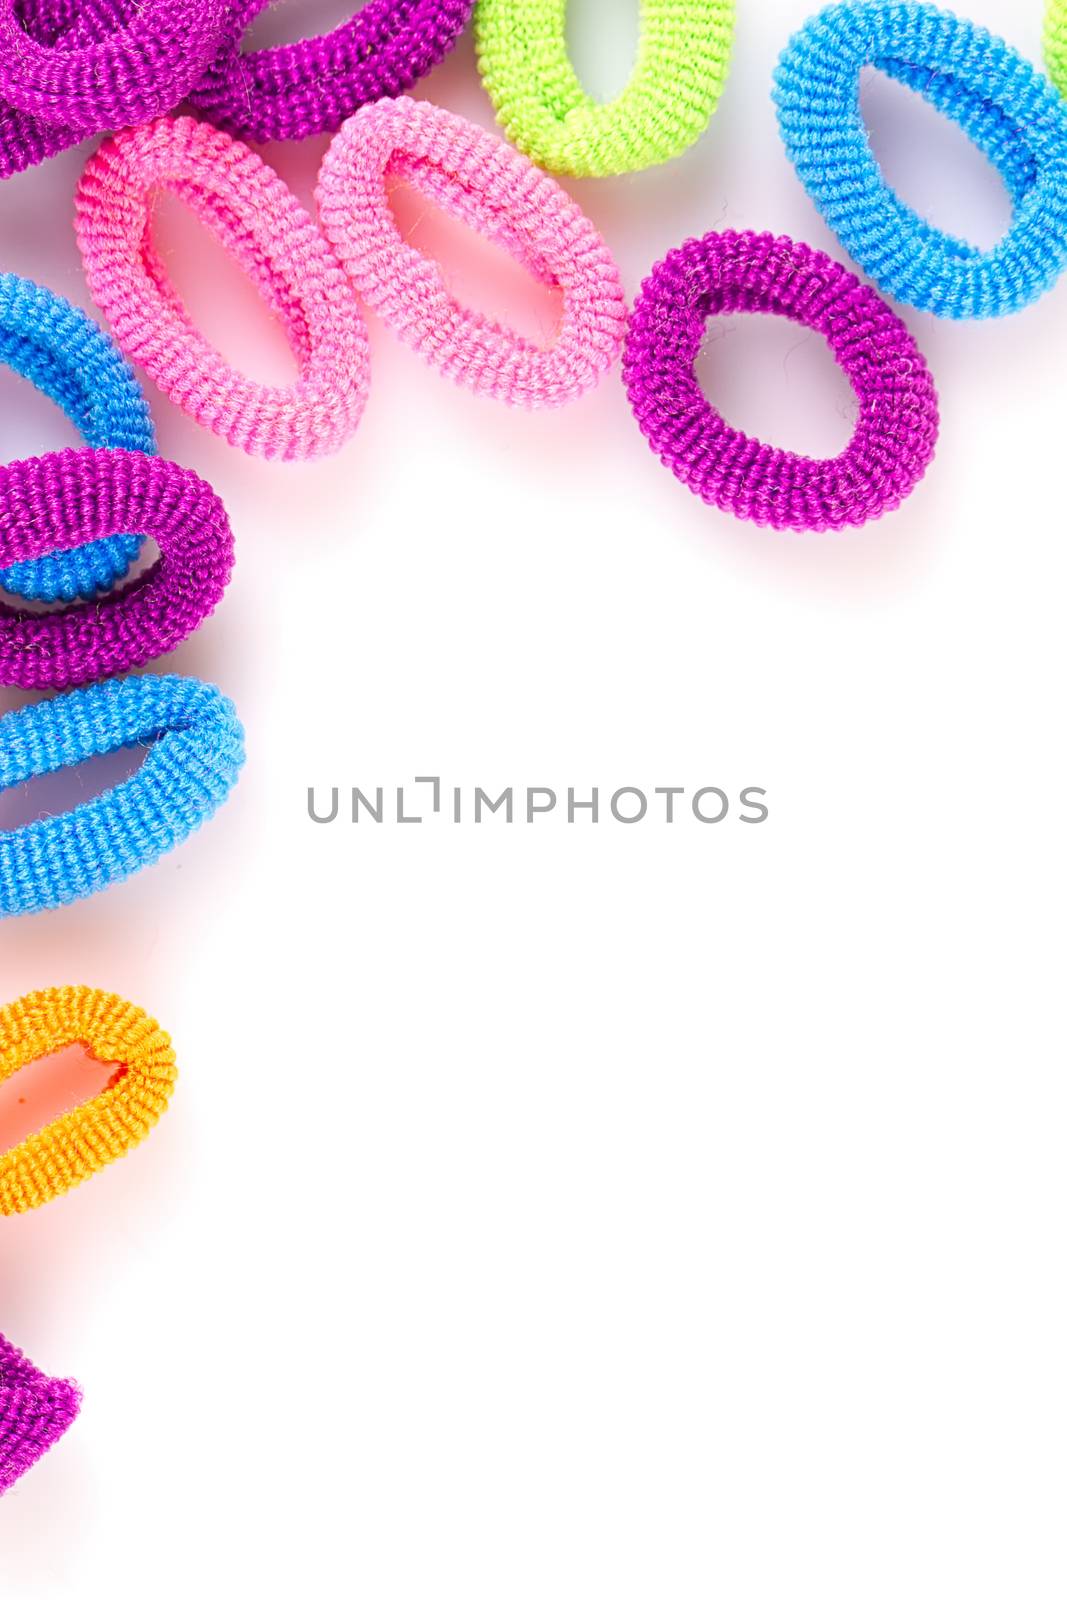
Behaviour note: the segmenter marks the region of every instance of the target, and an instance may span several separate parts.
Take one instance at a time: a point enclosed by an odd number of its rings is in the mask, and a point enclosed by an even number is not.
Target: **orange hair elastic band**
[[[60,1196],[126,1153],[143,1140],[166,1110],[177,1078],[175,1058],[168,1035],[141,1009],[111,994],[84,987],[63,987],[34,993],[0,1009],[0,1082],[4,1082],[26,1066],[75,1044],[82,1044],[93,1059],[117,1067],[103,1092],[0,1156],[0,1216],[29,1211]]]

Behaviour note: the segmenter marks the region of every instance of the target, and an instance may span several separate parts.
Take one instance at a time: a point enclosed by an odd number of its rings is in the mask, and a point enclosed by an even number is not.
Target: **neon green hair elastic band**
[[[734,29],[735,0],[640,0],[640,41],[635,69],[625,90],[612,103],[599,104],[587,95],[568,57],[565,36],[566,0],[476,0],[475,35],[481,75],[507,137],[543,169],[575,177],[601,177],[634,172],[669,161],[686,150],[704,133],[726,80]]]
[[[1046,59],[1051,77],[1061,92],[1067,96],[1067,0],[1051,0],[1046,19],[1045,38]]]

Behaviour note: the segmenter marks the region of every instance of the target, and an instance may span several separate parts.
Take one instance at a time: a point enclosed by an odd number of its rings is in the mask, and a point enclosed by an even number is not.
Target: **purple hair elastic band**
[[[161,555],[155,565],[121,590],[53,612],[37,613],[6,604],[0,605],[0,684],[28,690],[74,688],[136,668],[175,649],[214,609],[225,589],[233,566],[233,538],[225,511],[215,493],[195,474],[161,458],[119,450],[66,450],[0,467],[0,566],[31,560],[123,531],[147,535],[156,541]]]
[[[624,358],[624,378],[633,411],[653,450],[678,478],[709,504],[759,524],[800,531],[858,526],[899,506],[920,481],[934,454],[939,422],[936,387],[909,330],[872,289],[823,253],[791,240],[766,234],[724,232],[689,241],[659,262],[642,288],[632,317]],[[694,370],[708,318],[739,313],[778,314],[822,334],[851,382],[859,402],[859,417],[850,446],[837,458],[820,461],[773,448],[730,427],[703,394]]]
[[[464,31],[474,0],[368,0],[351,19],[328,34],[287,45],[243,54],[239,46],[240,35],[271,0],[235,0],[232,31],[237,42],[223,50],[189,97],[196,108],[220,128],[254,142],[301,139],[335,131],[360,106],[405,92],[443,59]]]
[[[81,1401],[80,1391],[69,1381],[48,1379],[17,1349],[0,1334],[0,1496],[12,1487],[65,1433],[77,1416]]]
[[[82,0],[78,5],[56,4],[54,0],[0,0],[0,95],[8,105],[48,126],[81,137],[145,121],[178,105],[216,57],[234,25],[229,0]]]

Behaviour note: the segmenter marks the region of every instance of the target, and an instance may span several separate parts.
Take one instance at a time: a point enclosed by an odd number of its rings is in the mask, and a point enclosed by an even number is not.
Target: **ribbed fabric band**
[[[322,228],[359,292],[399,336],[447,375],[474,391],[512,404],[535,408],[565,405],[593,386],[617,359],[625,329],[626,300],[615,262],[591,223],[559,186],[497,137],[440,108],[404,97],[365,108],[349,121],[328,150],[320,175],[317,197]],[[508,250],[540,280],[563,289],[562,325],[550,349],[541,348],[488,317],[460,305],[448,291],[440,266],[404,240],[389,202],[387,180],[405,180],[438,205]]]
[[[233,537],[223,505],[196,474],[161,459],[125,451],[65,451],[0,468],[0,562],[20,561],[133,527],[156,541],[161,557],[147,573],[118,593],[59,612],[38,614],[0,604],[0,684],[28,689],[75,687],[139,667],[173,650],[211,614],[225,590],[233,565]]]
[[[252,151],[219,130],[189,118],[165,119],[115,135],[89,160],[76,194],[77,232],[92,295],[109,320],[120,345],[143,368],[170,399],[206,427],[250,454],[275,459],[313,458],[337,451],[358,425],[369,386],[369,349],[363,317],[351,286],[317,227],[285,184]],[[161,188],[176,193],[239,261],[268,305],[282,319],[301,373],[297,382],[286,390],[259,384],[237,372],[191,324],[150,238],[150,199]]]
[[[94,1060],[116,1068],[102,1093],[58,1119],[0,1157],[0,1215],[10,1216],[29,1211],[61,1196],[130,1151],[146,1137],[166,1110],[178,1075],[169,1037],[144,1011],[114,995],[85,987],[65,987],[34,993],[0,1009],[0,1082],[47,1056],[80,1043]]]
[[[0,362],[15,370],[59,406],[91,447],[155,453],[155,436],[148,408],[137,378],[111,339],[84,313],[53,292],[13,274],[0,274]],[[27,599],[50,602],[92,598],[126,573],[140,551],[142,541],[125,533],[69,551],[61,551],[0,573],[0,586]],[[6,509],[0,491],[0,527]]]
[[[40,0],[0,0],[0,94],[8,104],[48,125],[70,130],[85,136],[140,122],[176,107],[218,54],[230,19],[230,0],[83,0],[78,7],[43,7]],[[70,21],[59,37],[55,36],[56,20],[65,14]]]
[[[1008,44],[979,27],[931,5],[878,2],[831,5],[791,40],[778,65],[775,93],[782,137],[803,184],[847,250],[883,291],[919,309],[950,318],[985,318],[1020,310],[1050,288],[1067,266],[1067,112],[1050,82]],[[909,87],[956,123],[1000,171],[1016,213],[1009,233],[991,250],[982,250],[933,228],[887,186],[870,146],[859,104],[859,74],[869,64]]]
[[[217,689],[196,680],[170,676],[121,679],[34,704],[0,717],[0,792],[115,750],[149,745],[143,764],[130,778],[65,814],[42,819],[0,834],[0,918],[55,908],[103,890],[160,859],[207,820],[232,791],[244,759],[243,733],[232,705]]]
[[[280,47],[244,53],[237,44],[224,49],[190,97],[194,106],[218,126],[251,141],[303,139],[311,135],[334,132],[359,106],[408,90],[445,56],[464,30],[473,0],[368,0],[351,19],[329,34]],[[238,37],[271,0],[234,0]]]
[[[479,64],[485,86],[508,137],[539,165],[553,172],[579,177],[597,177],[635,172],[670,160],[686,151],[705,132],[726,80],[734,32],[734,0],[640,0],[640,45],[632,78],[623,93],[608,104],[597,103],[585,92],[568,56],[565,30],[566,0],[476,0],[475,33]]]
[[[713,233],[670,252],[645,283],[634,310],[624,358],[624,377],[635,416],[653,449],[677,477],[705,501],[739,517],[785,529],[819,531],[864,523],[898,506],[921,479],[933,455],[938,429],[937,394],[923,358],[905,326],[872,289],[821,252],[770,234]],[[773,448],[728,426],[707,400],[693,371],[708,317],[740,313],[777,314],[823,334],[858,395],[860,414],[853,440],[843,455],[831,460],[814,460]]]
[[[0,1334],[0,1496],[10,1489],[63,1435],[77,1417],[81,1402],[79,1389],[70,1381],[48,1379],[12,1344]]]
[[[1051,0],[1047,11],[1045,37],[1046,57],[1051,75],[1061,94],[1067,95],[1067,0]]]
[[[49,127],[17,110],[0,97],[0,180],[6,179],[31,168],[79,143],[80,136],[71,130]]]

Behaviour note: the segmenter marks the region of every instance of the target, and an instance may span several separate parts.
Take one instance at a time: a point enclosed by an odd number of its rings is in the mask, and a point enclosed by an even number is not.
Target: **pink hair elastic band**
[[[316,195],[322,228],[359,292],[398,335],[444,373],[478,393],[531,409],[563,406],[594,386],[618,357],[626,329],[626,299],[616,264],[596,229],[562,188],[497,136],[431,104],[403,97],[365,107],[347,122],[327,150]],[[563,315],[557,337],[547,350],[484,315],[460,305],[449,292],[440,266],[403,238],[388,199],[390,179],[407,182],[433,203],[505,248],[538,279],[563,290]]]
[[[117,342],[171,400],[203,426],[250,454],[279,460],[318,457],[337,451],[358,426],[369,387],[369,350],[365,324],[351,285],[315,224],[286,185],[256,154],[223,132],[189,118],[162,119],[108,139],[87,164],[76,195],[76,230],[92,296],[111,324]],[[301,372],[297,381],[287,389],[263,385],[237,372],[193,325],[152,242],[150,200],[159,189],[168,189],[184,202],[244,268],[266,303],[282,320]]]

